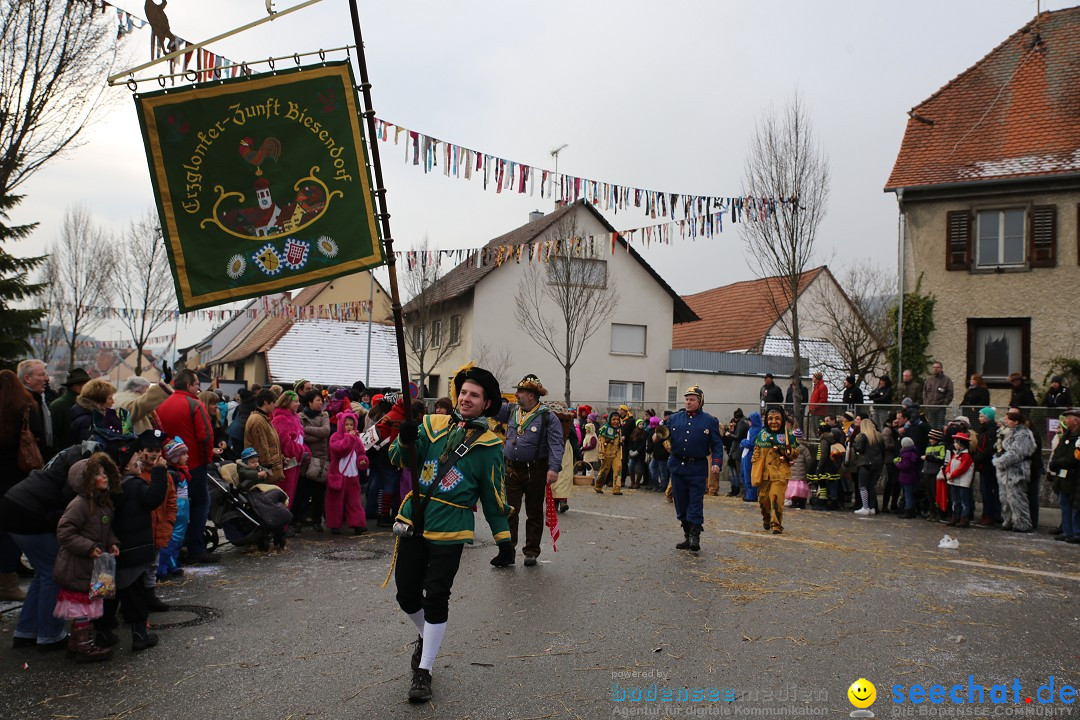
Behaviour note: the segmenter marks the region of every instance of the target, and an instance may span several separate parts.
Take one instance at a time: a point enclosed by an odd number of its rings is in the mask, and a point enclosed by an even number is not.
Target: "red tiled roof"
[[[690,349],[720,352],[727,351],[760,350],[767,333],[777,320],[772,308],[785,306],[779,276],[756,280],[739,282],[688,296],[683,298],[692,310],[700,317],[700,321],[676,325],[673,330],[672,349]],[[803,272],[798,291],[800,295],[822,272],[828,272],[827,266],[823,266]]]
[[[1050,176],[1080,172],[1080,6],[1041,14],[911,111],[899,154],[885,189],[992,180]]]
[[[484,247],[489,248],[530,243],[579,206],[585,207],[610,233],[616,233],[615,229],[592,204],[579,200],[489,241]],[[462,262],[437,281],[432,289],[434,293],[428,301],[432,305],[452,300],[472,291],[473,287],[497,267],[492,262],[478,267],[475,258]],[[678,323],[691,322],[698,319],[682,299],[644,259],[640,254],[619,235],[617,241],[621,248],[630,254],[674,300],[673,322]],[[416,309],[415,300],[411,300],[403,306],[403,313],[407,315]]]

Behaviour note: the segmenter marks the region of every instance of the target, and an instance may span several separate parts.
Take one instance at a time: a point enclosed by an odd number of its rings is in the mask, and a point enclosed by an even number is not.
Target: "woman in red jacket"
[[[300,472],[300,466],[304,456],[308,451],[304,443],[304,430],[297,413],[300,403],[297,393],[293,391],[285,391],[278,397],[270,419],[271,424],[277,434],[283,459],[283,469],[284,479],[278,484],[291,500],[295,495]],[[289,534],[293,534],[290,528]]]

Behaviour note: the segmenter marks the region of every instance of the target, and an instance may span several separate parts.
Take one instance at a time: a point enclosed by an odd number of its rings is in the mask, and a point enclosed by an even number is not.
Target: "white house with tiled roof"
[[[449,353],[431,370],[426,394],[436,397],[446,394],[453,371],[472,360],[495,372],[503,388],[512,391],[512,385],[527,373],[536,373],[546,385],[551,399],[563,399],[564,375],[563,367],[528,336],[515,319],[515,301],[524,273],[544,269],[540,261],[529,261],[528,247],[564,237],[569,226],[578,237],[596,237],[590,252],[573,260],[591,264],[600,283],[615,287],[619,299],[610,320],[586,343],[571,373],[571,400],[600,407],[625,402],[632,405],[659,407],[667,402],[666,374],[673,325],[698,319],[682,299],[613,228],[594,206],[582,201],[558,208],[486,244],[489,252],[501,247],[523,246],[521,260],[511,259],[498,265],[469,258],[452,269],[435,285],[432,306],[437,309],[425,331],[430,342],[453,344]],[[416,332],[417,300],[405,305],[406,332]],[[553,306],[544,308],[545,316],[555,321],[557,311]]]

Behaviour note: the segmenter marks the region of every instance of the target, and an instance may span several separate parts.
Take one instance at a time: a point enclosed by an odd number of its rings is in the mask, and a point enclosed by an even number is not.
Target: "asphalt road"
[[[1047,534],[1021,535],[977,528],[958,531],[959,549],[938,550],[945,526],[887,516],[863,519],[844,513],[788,510],[782,537],[763,533],[756,506],[725,498],[707,498],[703,550],[698,556],[672,548],[681,537],[670,505],[657,493],[628,491],[620,498],[577,487],[563,522],[559,552],[552,553],[547,536],[538,567],[495,570],[487,562],[496,553],[480,515],[481,541],[466,549],[452,597],[448,633],[433,673],[435,702],[423,707],[406,703],[413,626],[396,606],[392,585],[381,591],[394,540],[384,531],[357,538],[306,533],[280,554],[228,550],[221,565],[192,569],[183,581],[160,587],[162,598],[190,609],[152,616],[162,638],[160,646],[135,655],[126,636],[110,663],[77,666],[62,654],[12,650],[13,605],[0,606],[0,719],[125,718],[603,718],[631,714],[649,716],[840,715],[852,712],[846,688],[861,676],[877,685],[876,716],[962,709],[892,704],[890,687],[957,683],[1021,683],[1020,703],[1007,709],[1068,718],[1077,705],[1023,703],[1043,683],[1080,685],[1080,546],[1054,542]],[[629,702],[612,698],[656,687],[713,689],[720,702]]]

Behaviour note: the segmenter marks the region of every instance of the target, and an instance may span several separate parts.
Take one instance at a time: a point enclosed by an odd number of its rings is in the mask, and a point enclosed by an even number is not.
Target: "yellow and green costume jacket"
[[[437,544],[451,544],[472,543],[474,539],[474,507],[479,501],[496,542],[508,540],[510,536],[507,518],[513,509],[507,504],[503,481],[504,473],[503,443],[489,428],[485,417],[465,422],[452,415],[426,415],[421,424],[415,450],[420,464],[420,479],[403,501],[396,519],[412,526],[413,501],[425,496],[441,466],[475,427],[484,431],[467,452],[441,479],[437,488],[431,493],[424,519],[424,539]],[[404,467],[406,454],[396,439],[389,448],[389,459],[395,466]]]

